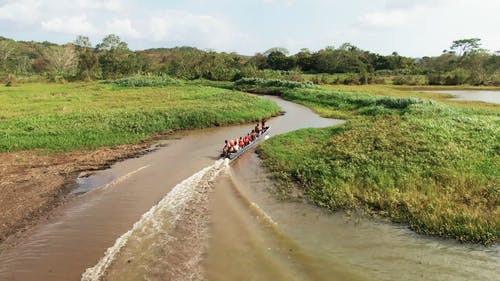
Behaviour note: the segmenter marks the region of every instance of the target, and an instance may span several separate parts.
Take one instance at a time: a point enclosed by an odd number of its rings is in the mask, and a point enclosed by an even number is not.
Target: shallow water
[[[418,236],[401,226],[354,217],[348,221],[342,213],[331,214],[307,204],[275,201],[268,191],[273,186],[259,166],[259,159],[251,150],[232,163],[217,161],[216,157],[225,137],[238,137],[249,130],[250,125],[185,132],[166,142],[167,146],[145,156],[124,161],[83,180],[80,191],[89,191],[58,210],[52,219],[36,228],[21,244],[0,254],[0,280],[80,280],[83,274],[84,280],[211,280],[495,280],[500,274],[497,265],[500,261],[498,247],[485,248]],[[342,121],[321,118],[306,108],[269,96],[288,113],[269,121],[273,135],[305,127],[322,127],[337,124]]]
[[[473,90],[445,90],[441,91],[425,91],[428,92],[450,94],[454,96],[452,99],[454,100],[473,101],[482,101],[484,102],[500,104],[500,91],[487,91],[479,90],[481,91]]]
[[[500,275],[500,254],[498,246],[487,248],[478,245],[462,244],[453,241],[426,237],[416,234],[403,225],[397,225],[381,221],[376,221],[355,215],[348,216],[344,213],[330,213],[322,209],[296,202],[284,202],[276,200],[268,191],[272,188],[272,184],[260,166],[258,157],[254,154],[247,154],[231,166],[231,177],[215,190],[216,196],[212,205],[214,221],[205,268],[209,280],[497,280]]]

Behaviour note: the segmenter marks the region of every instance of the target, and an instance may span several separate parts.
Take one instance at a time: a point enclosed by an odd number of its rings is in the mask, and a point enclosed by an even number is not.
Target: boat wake
[[[117,239],[112,247],[108,248],[104,255],[95,266],[87,269],[82,275],[81,281],[96,281],[105,278],[112,281],[115,277],[121,280],[134,280],[138,277],[161,280],[169,276],[188,273],[186,266],[192,269],[201,259],[202,250],[194,251],[199,254],[193,255],[193,249],[176,249],[174,245],[189,245],[193,246],[191,242],[200,240],[200,236],[190,240],[186,236],[192,237],[203,235],[205,211],[203,207],[207,204],[208,192],[213,188],[213,182],[220,173],[228,168],[229,160],[225,160],[217,160],[214,164],[199,171],[175,186],[158,204],[154,206],[137,221],[130,230]],[[156,264],[155,268],[167,268],[160,272],[155,272],[143,265]],[[182,276],[183,280],[195,279],[199,276]],[[159,260],[168,264],[164,267],[157,267]],[[172,271],[172,263],[178,263],[176,272]],[[191,229],[187,229],[184,222],[189,222]],[[174,257],[175,261],[170,260],[164,257]],[[189,257],[182,253],[191,252]],[[187,243],[178,243],[180,239]],[[197,271],[190,270],[192,275]],[[171,243],[174,239],[177,243]]]

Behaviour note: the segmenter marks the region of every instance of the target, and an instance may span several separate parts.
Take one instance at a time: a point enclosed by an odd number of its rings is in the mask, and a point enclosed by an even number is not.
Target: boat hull
[[[266,136],[269,136],[270,132],[270,127],[268,127],[267,130],[256,139],[248,145],[241,149],[237,152],[235,153],[231,153],[228,155],[221,154],[221,157],[224,158],[228,158],[231,160],[233,160],[237,158],[245,152],[256,145],[256,144],[260,142],[266,138]]]

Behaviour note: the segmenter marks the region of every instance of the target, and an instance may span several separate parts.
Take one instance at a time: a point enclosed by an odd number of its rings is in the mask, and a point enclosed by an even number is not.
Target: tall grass
[[[275,79],[253,78],[242,78],[234,83],[234,87],[239,90],[243,90],[252,92],[256,92],[272,94],[281,94],[283,89],[309,88],[314,88],[318,87],[311,82],[301,82],[285,80]]]
[[[137,75],[135,76],[129,77],[113,80],[107,80],[102,83],[108,84],[112,84],[123,87],[152,87],[167,86],[177,84],[181,82],[166,75],[155,76],[141,75]]]
[[[420,233],[449,237],[462,241],[479,242],[487,245],[500,239],[500,113],[496,111],[459,107],[407,97],[402,98],[313,89],[293,89],[283,91],[282,97],[308,106],[326,116],[341,116],[350,119],[344,126],[330,128],[301,130],[272,138],[261,146],[260,151],[265,164],[281,182],[291,183],[280,186],[283,193],[290,193],[292,187],[296,185],[313,203],[333,210],[359,208],[371,213],[388,217],[395,221],[408,223],[412,229]]]
[[[177,129],[201,128],[253,121],[277,113],[280,109],[274,103],[240,92],[203,86],[178,84],[160,87],[138,88],[131,88],[95,83],[73,83],[64,85],[54,84],[26,84],[14,87],[0,87],[0,151],[13,151],[33,149],[43,149],[51,151],[63,151],[138,142],[151,134]]]

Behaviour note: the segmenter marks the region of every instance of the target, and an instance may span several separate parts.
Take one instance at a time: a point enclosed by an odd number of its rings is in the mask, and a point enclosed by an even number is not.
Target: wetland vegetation
[[[412,229],[420,233],[450,237],[460,240],[488,244],[498,241],[500,234],[500,189],[500,114],[498,110],[489,106],[483,108],[452,105],[421,98],[408,97],[405,92],[384,95],[380,92],[376,95],[359,92],[359,87],[348,91],[328,89],[305,89],[284,87],[279,91],[282,98],[308,106],[324,116],[348,119],[347,123],[339,127],[301,130],[274,137],[261,145],[260,153],[266,166],[282,184],[279,184],[281,194],[288,197],[296,189],[314,203],[332,210],[360,208],[367,212],[390,218],[394,221],[408,223]]]

